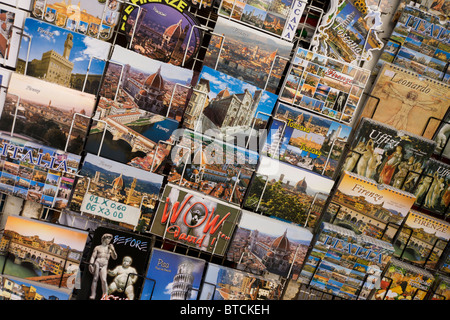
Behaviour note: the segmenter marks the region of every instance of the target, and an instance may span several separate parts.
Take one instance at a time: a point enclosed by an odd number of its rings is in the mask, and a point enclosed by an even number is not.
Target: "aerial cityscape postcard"
[[[219,16],[214,29],[214,35],[211,37],[204,61],[204,65],[233,77],[238,78],[259,88],[275,93],[281,80],[282,75],[289,60],[293,44],[289,42],[266,34],[258,30],[224,18]]]
[[[80,154],[87,134],[90,117],[92,116],[96,101],[96,96],[43,80],[28,76],[16,72],[11,75],[4,106],[0,119],[0,129],[21,138],[44,145],[76,154]]]
[[[124,225],[135,227],[144,228],[150,223],[159,195],[162,186],[163,176],[90,154],[88,153],[84,159],[79,175],[88,179],[78,179],[70,205],[71,209],[102,218],[119,222]]]
[[[282,284],[277,280],[269,279],[246,272],[211,263],[208,263],[204,278],[204,281],[200,295],[199,300],[280,300],[282,292]]]
[[[227,260],[234,262],[237,269],[257,274],[263,275],[266,273],[272,273],[287,278],[298,276],[308,250],[310,242],[312,241],[313,235],[308,229],[280,220],[251,212],[243,211],[239,222],[233,236],[227,252]]]
[[[306,1],[295,0],[273,1],[247,0],[249,1],[229,0],[222,0],[219,9],[219,15],[230,18],[263,30],[287,40],[293,40],[297,28],[306,5]]]
[[[179,66],[183,66],[196,56],[202,41],[203,31],[199,28],[200,24],[194,16],[189,11],[185,4],[177,7],[176,2],[159,2],[141,3],[139,5],[133,4],[128,4],[123,11],[123,15],[121,18],[120,30],[126,33],[128,40],[128,48],[152,59]]]
[[[258,163],[259,155],[257,152],[246,148],[242,146],[238,146],[233,143],[227,143],[219,139],[198,133],[185,129],[176,145],[173,147],[172,156],[172,164],[168,178],[168,182],[190,189],[198,191],[210,196],[232,203],[241,204],[253,173]]]

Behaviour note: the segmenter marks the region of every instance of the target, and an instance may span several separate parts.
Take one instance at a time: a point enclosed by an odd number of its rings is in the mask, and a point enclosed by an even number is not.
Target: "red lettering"
[[[179,205],[179,201],[175,202],[169,214],[168,210],[170,202],[169,203],[170,199],[171,198],[167,197],[164,210],[162,216],[161,223],[166,223],[166,222],[170,215],[171,217],[170,223],[174,223],[177,219],[186,204],[193,196],[194,195],[188,195],[190,196],[186,197],[180,208],[178,210]]]
[[[351,84],[353,80],[337,73],[336,71],[332,69],[328,69],[325,75],[326,76],[328,76],[336,80],[344,83],[345,84]]]
[[[207,233],[210,228],[210,234],[214,234],[219,227],[228,217],[231,213],[229,212],[222,218],[218,224],[217,223],[218,218],[219,220],[219,215],[216,215],[212,221],[211,222],[212,212],[211,215],[210,215],[203,231],[203,233]],[[218,225],[215,225],[216,224]]]

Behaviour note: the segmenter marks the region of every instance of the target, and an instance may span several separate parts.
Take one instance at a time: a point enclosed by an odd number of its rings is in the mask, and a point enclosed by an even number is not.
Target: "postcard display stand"
[[[199,0],[173,2],[120,1],[0,0],[0,189],[2,205],[0,215],[0,299],[121,300],[302,300],[314,299],[381,300],[449,300],[449,217],[448,106],[448,26],[439,21],[440,10],[401,4],[393,30],[387,30],[380,18],[387,6],[366,1],[319,1]],[[384,47],[380,35],[392,33]]]

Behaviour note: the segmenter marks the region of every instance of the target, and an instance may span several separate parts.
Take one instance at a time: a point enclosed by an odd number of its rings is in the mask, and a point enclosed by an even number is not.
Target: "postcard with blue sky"
[[[201,282],[205,266],[205,261],[201,259],[191,257],[159,249],[153,248],[152,255],[149,264],[145,282],[140,298],[140,300],[197,300]],[[186,279],[190,279],[190,281],[183,281]]]
[[[277,99],[277,95],[259,88],[251,84],[224,73],[205,66],[200,74],[198,83],[186,110],[184,127],[191,129],[195,129],[199,128],[200,132],[205,133],[208,131],[218,134],[226,134],[226,130],[235,130],[240,128],[244,131],[250,128],[262,129],[265,128],[275,106]]]
[[[24,29],[25,35],[21,41],[17,65],[17,72],[42,79],[47,81],[88,93],[97,94],[111,46],[109,43],[58,27],[54,25],[32,18],[27,18],[25,22]]]

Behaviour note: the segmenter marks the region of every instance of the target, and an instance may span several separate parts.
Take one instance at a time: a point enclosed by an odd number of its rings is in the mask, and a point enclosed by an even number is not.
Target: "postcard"
[[[32,16],[65,29],[90,36],[91,37],[104,40],[108,40],[112,38],[114,28],[119,21],[120,13],[120,2],[115,0],[79,0],[76,4],[71,1],[49,0],[34,0],[32,7]]]
[[[357,67],[305,49],[297,48],[286,76],[280,92],[280,100],[289,104],[300,107],[344,123],[352,123],[355,115],[359,108],[359,103],[370,75],[370,70]]]
[[[267,138],[262,150],[264,154],[299,167],[307,169],[319,174],[333,178],[351,132],[353,128],[343,124],[288,105],[279,102],[272,121]]]
[[[5,194],[11,195],[43,204],[57,209],[61,209],[66,207],[74,185],[75,175],[77,171],[81,160],[80,156],[75,155],[18,138],[11,137],[2,133],[0,136],[0,191]]]
[[[178,66],[183,66],[195,58],[202,42],[203,31],[199,28],[200,24],[196,17],[188,11],[187,2],[181,1],[151,2],[143,1],[135,2],[127,4],[124,8],[119,30],[127,34],[128,48],[142,55],[155,60]]]
[[[372,88],[371,95],[379,99],[367,99],[366,103],[360,117],[367,117],[389,125],[399,130],[404,130],[413,134],[422,136],[428,139],[432,139],[440,124],[440,120],[445,118],[450,100],[448,93],[450,86],[443,83],[391,64],[384,63]]]
[[[221,72],[242,80],[272,93],[276,93],[286,66],[289,60],[293,44],[287,41],[266,34],[258,30],[224,18],[219,16],[214,29],[214,35],[211,37],[204,61],[204,65]]]
[[[86,264],[81,279],[81,288],[77,294],[77,300],[138,300],[143,283],[143,276],[146,270],[151,248],[151,239],[147,237],[110,228],[102,227],[98,227],[94,233],[89,254],[86,260]]]
[[[296,0],[276,1],[267,1],[251,0],[247,1],[231,0],[222,0],[219,9],[219,16],[231,18],[273,34],[287,40],[292,41],[294,37],[301,18],[306,5],[305,1]]]
[[[200,295],[199,300],[280,300],[282,291],[282,284],[278,281],[273,279],[269,279],[249,273],[211,263],[208,263]]]
[[[109,43],[50,24],[43,21],[32,18],[27,18],[24,27],[24,31],[27,36],[22,37],[16,70],[19,73],[40,79],[76,90],[96,95],[98,93],[104,70],[111,46]]]
[[[440,260],[450,239],[450,224],[444,220],[439,219],[415,210],[411,210],[394,243],[395,250],[395,256],[421,266],[436,269],[438,261]]]
[[[53,286],[46,285],[35,281],[29,281],[19,278],[8,276],[9,277],[0,276],[0,296],[2,300],[41,300],[70,300],[71,296],[71,290],[58,289]]]
[[[187,102],[188,93],[197,81],[197,74],[193,71],[166,63],[151,59],[135,52],[125,49],[117,45],[114,48],[100,91],[100,96],[106,99],[108,103],[123,107],[122,113],[133,107],[155,114],[162,115],[180,122],[182,119]],[[105,116],[99,115],[100,120]]]
[[[262,156],[257,170],[250,184],[248,193],[243,204],[243,208],[255,212],[260,212],[270,216],[276,217],[309,228],[313,228],[319,219],[322,211],[322,206],[327,197],[322,198],[318,195],[328,196],[335,182],[331,179],[311,172],[305,169],[301,168],[264,156]]]
[[[136,227],[139,225],[148,225],[152,217],[156,204],[158,200],[163,181],[163,176],[136,168],[94,155],[88,153],[85,158],[79,174],[83,178],[78,181],[70,205],[71,210],[80,211],[101,218],[115,221],[125,225]]]
[[[88,232],[62,226],[55,224],[17,216],[8,216],[4,233],[1,241],[2,248],[9,248],[1,252],[3,262],[0,266],[3,275],[12,276],[27,280],[40,282],[42,284],[47,284],[56,287],[73,289],[74,285],[73,280],[79,270],[83,252],[85,247],[88,236]]]
[[[417,198],[415,205],[419,208],[425,211],[428,211],[436,216],[444,217],[444,216],[448,215],[449,197],[450,188],[449,179],[450,166],[446,163],[437,160],[432,158],[427,163],[426,167],[422,172],[418,179],[415,191],[415,194]]]
[[[384,48],[390,53],[382,54],[380,64],[385,61],[436,80],[443,80],[447,72],[447,65],[449,44],[444,34],[448,34],[448,22],[442,23],[439,16],[427,12],[419,8],[413,6],[407,5],[403,9],[399,18],[392,32],[390,43],[395,43],[395,46],[390,45]]]
[[[332,0],[328,10],[323,17],[320,25],[311,43],[311,49],[316,52],[344,62],[355,63],[369,61],[373,58],[373,54],[382,49],[384,43],[379,39],[378,34],[382,26],[381,15],[381,11],[358,7],[358,2]]]
[[[168,184],[164,188],[163,194],[149,232],[151,233],[187,246],[219,256],[223,256],[229,246],[230,240],[241,212],[239,207],[230,205],[210,197],[205,197],[200,193]]]
[[[255,274],[265,275],[265,272],[279,275],[285,278],[297,277],[300,271],[312,239],[313,235],[308,229],[276,219],[247,211],[243,211],[239,222],[233,236],[227,251],[227,260],[234,262],[236,264],[235,268]]]
[[[382,279],[380,287],[373,296],[372,300],[423,300],[427,294],[436,278],[430,272],[425,269],[420,268],[394,258],[393,258]]]
[[[228,143],[216,138],[196,133],[190,130],[184,129],[178,141],[172,149],[172,164],[168,178],[168,182],[190,189],[195,190],[210,196],[232,203],[240,205],[243,200],[251,178],[255,170],[258,163],[259,155],[256,151],[232,143]]]
[[[372,180],[344,170],[340,179],[337,183],[337,190],[332,196],[330,205],[325,215],[324,221],[352,230],[357,234],[363,234],[377,239],[381,239],[389,226],[392,225],[400,226],[412,207],[416,199],[415,195],[388,185],[379,184]]]
[[[143,288],[140,296],[140,300],[197,300],[199,292],[206,261],[204,260],[155,248],[153,248],[147,271]]]
[[[358,299],[362,300],[367,299],[374,288],[374,284],[380,279],[382,272],[391,259],[394,252],[394,248],[390,243],[362,235],[358,235],[349,229],[324,222],[321,226],[316,241],[297,282],[302,283],[311,283],[312,286],[346,299]]]
[[[183,127],[218,138],[254,129],[254,130],[265,129],[271,116],[277,100],[277,96],[243,81],[208,67],[203,67],[196,85],[190,99],[184,115]],[[253,134],[250,131],[248,135]]]
[[[6,67],[16,68],[20,43],[22,35],[21,34],[27,14],[25,11],[1,4],[0,5],[0,26],[1,24],[0,33],[0,64]]]
[[[27,140],[75,154],[80,154],[86,137],[91,116],[92,116],[96,101],[95,95],[64,87],[54,83],[21,74],[16,72],[11,75],[4,107],[0,119],[0,130],[4,131]]]
[[[409,192],[414,193],[419,175],[426,169],[428,160],[432,155],[434,151],[436,143],[433,141],[417,135],[404,131],[399,130],[393,127],[369,118],[362,118],[358,126],[355,130],[355,134],[350,145],[348,153],[342,166],[342,171],[346,171],[353,172],[359,175],[376,181],[379,183],[389,185]]]

